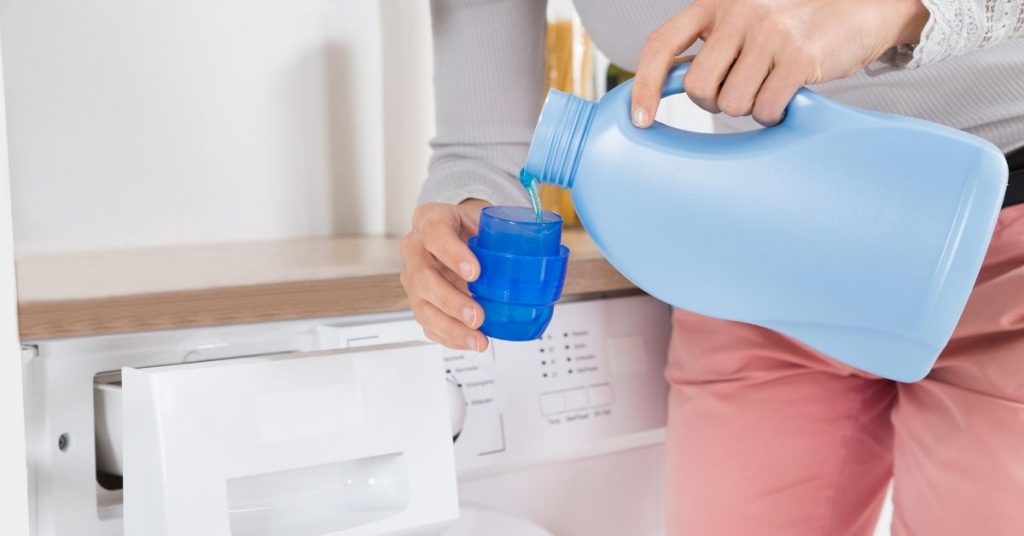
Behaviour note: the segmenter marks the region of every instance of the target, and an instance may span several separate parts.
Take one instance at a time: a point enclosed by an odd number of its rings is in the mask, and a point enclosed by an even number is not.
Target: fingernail
[[[646,109],[640,106],[635,106],[632,112],[632,121],[635,126],[640,127],[645,127],[649,125],[649,115]]]
[[[468,325],[472,327],[474,325],[476,316],[475,311],[472,307],[467,306],[462,309],[462,315],[464,322]]]
[[[474,271],[471,263],[467,261],[463,261],[459,263],[459,269],[462,277],[468,281],[471,281],[474,275]]]
[[[477,351],[477,347],[478,349],[476,338],[471,335],[466,337],[466,344],[467,348],[473,350],[473,351]]]

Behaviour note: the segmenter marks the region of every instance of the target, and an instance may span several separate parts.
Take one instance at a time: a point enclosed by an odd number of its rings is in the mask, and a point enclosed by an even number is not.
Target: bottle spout
[[[539,181],[568,189],[572,188],[579,162],[596,108],[595,102],[551,89],[543,107],[530,146],[524,170]]]

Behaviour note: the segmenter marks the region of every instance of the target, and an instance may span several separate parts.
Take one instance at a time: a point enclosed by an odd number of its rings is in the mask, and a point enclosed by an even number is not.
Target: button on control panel
[[[562,413],[583,410],[611,405],[611,386],[606,383],[592,386],[576,388],[563,391],[548,392],[540,394],[540,403],[541,413],[545,416],[552,416]]]
[[[540,399],[541,413],[546,416],[561,413],[566,411],[566,402],[564,394],[560,392],[540,394]]]
[[[604,384],[593,385],[588,388],[590,397],[590,402],[593,407],[612,405],[612,389],[610,384],[606,383]]]

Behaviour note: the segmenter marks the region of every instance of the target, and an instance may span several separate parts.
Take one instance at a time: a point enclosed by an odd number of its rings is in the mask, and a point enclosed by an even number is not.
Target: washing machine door
[[[493,536],[554,536],[554,534],[539,526],[527,520],[499,511],[482,507],[463,504],[460,508],[460,514],[459,521],[450,529],[444,532],[440,536],[478,536],[482,535]]]

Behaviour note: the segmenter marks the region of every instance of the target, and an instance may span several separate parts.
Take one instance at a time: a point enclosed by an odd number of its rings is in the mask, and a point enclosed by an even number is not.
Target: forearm
[[[421,193],[420,201],[458,202],[468,198],[478,198],[497,204],[525,204],[527,199],[516,177],[525,157],[541,102],[544,83],[543,61],[545,6],[544,0],[433,0],[434,66],[437,135],[431,143],[433,151],[427,180]]]
[[[497,144],[489,143],[461,143],[441,144],[436,138],[431,144],[433,150],[428,177],[421,190],[419,199],[420,203],[431,202],[457,203],[472,198],[484,200],[497,205],[524,205],[529,203],[525,192],[514,174],[524,162],[529,140],[524,143]]]

